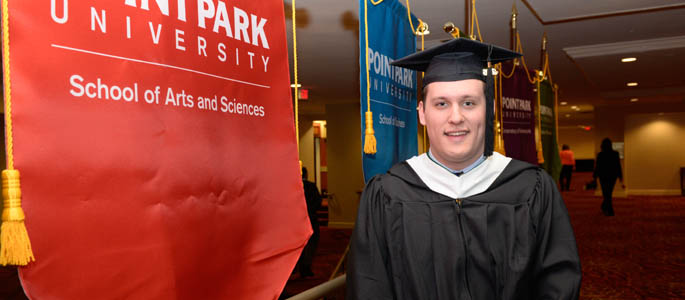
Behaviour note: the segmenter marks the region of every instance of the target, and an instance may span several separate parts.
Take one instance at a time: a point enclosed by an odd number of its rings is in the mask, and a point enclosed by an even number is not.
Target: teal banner
[[[377,154],[361,154],[365,181],[370,180],[374,175],[386,172],[392,165],[416,155],[418,150],[416,101],[417,95],[417,75],[415,71],[389,65],[394,60],[416,52],[416,38],[412,30],[419,26],[419,20],[412,15],[410,25],[406,7],[396,0],[385,0],[375,5],[369,0],[360,0],[360,76],[361,98],[361,137],[363,146],[365,130],[365,114],[368,100],[373,116],[373,126],[377,143]],[[370,91],[367,99],[367,73]]]

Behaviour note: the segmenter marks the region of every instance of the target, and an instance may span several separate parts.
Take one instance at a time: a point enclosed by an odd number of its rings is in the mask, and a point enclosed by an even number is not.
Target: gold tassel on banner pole
[[[538,154],[538,163],[541,164],[545,161],[544,157],[542,141],[541,112],[540,105],[541,107],[541,87],[540,83],[544,81],[546,76],[545,72],[546,70],[546,56],[547,36],[545,31],[543,34],[541,47],[540,60],[540,70],[536,70],[536,80],[537,96],[537,117],[538,119],[536,131],[536,147]]]
[[[9,33],[8,0],[2,0],[2,7],[3,61],[3,68],[5,104],[5,113],[7,148],[7,169],[2,171],[3,195],[3,199],[2,224],[0,228],[0,265],[15,265],[24,266],[35,260],[32,250],[30,240],[24,222],[25,216],[21,204],[20,176],[19,171],[14,169],[13,160],[13,144],[11,110],[11,97],[10,78]]]
[[[368,58],[369,60],[368,45],[368,20],[367,15],[368,7],[367,2],[370,0],[364,0],[364,15],[365,37],[365,58],[366,80],[367,111],[365,113],[365,133],[364,148],[363,150],[365,154],[375,154],[377,151],[376,139],[374,134],[373,123],[373,117],[370,105],[370,86],[369,65]]]
[[[536,114],[537,120],[535,130],[535,135],[537,158],[539,164],[544,163],[543,147],[542,143],[541,130],[541,112],[540,108],[541,102],[541,88],[540,84],[543,79],[537,77],[541,75],[536,75],[536,84],[537,99]],[[539,73],[536,69],[536,74],[539,74]]]
[[[555,135],[556,143],[557,147],[559,147],[559,143],[558,138],[559,140],[559,131],[558,133],[559,127],[558,117],[559,113],[558,102],[558,85],[554,83],[553,89],[554,87],[554,93],[555,99],[554,97],[555,109],[554,113],[555,117]],[[550,80],[551,82],[551,77]]]

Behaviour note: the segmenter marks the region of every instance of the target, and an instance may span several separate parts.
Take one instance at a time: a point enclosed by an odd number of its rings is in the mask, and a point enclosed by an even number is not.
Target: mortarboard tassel
[[[495,87],[495,113],[495,123],[494,127],[495,133],[494,147],[494,151],[506,156],[506,152],[504,144],[503,136],[503,132],[502,99],[502,87],[501,64],[498,64],[497,67],[498,68],[496,74],[494,75]]]
[[[35,260],[33,255],[29,238],[24,222],[25,216],[21,204],[21,194],[19,177],[19,171],[15,170],[13,164],[13,144],[11,110],[11,101],[9,51],[9,29],[8,4],[7,0],[2,0],[2,11],[3,69],[5,100],[6,136],[7,140],[7,155],[8,169],[1,172],[2,176],[4,205],[2,213],[2,224],[0,228],[0,264],[5,265],[9,264],[14,265],[26,265],[30,262]]]

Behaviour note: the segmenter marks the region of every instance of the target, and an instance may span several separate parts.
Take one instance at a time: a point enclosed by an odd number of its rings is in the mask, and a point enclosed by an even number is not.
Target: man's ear
[[[426,125],[425,118],[425,112],[424,101],[420,101],[417,108],[419,117],[419,121],[421,125],[425,126]]]

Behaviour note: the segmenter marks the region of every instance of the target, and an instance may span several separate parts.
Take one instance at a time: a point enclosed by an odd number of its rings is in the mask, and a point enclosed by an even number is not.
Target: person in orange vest
[[[570,191],[570,184],[572,176],[573,169],[575,168],[575,161],[573,152],[567,144],[564,144],[560,153],[561,162],[562,164],[562,168],[560,176],[560,181],[561,191]]]

